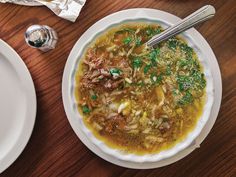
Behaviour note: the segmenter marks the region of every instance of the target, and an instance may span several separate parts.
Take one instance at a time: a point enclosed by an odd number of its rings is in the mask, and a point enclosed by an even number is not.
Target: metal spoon
[[[164,40],[168,39],[194,26],[207,20],[211,18],[215,15],[215,9],[214,7],[210,5],[205,5],[207,6],[204,6],[193,13],[186,17],[175,25],[168,28],[166,30],[159,34],[154,36],[148,41],[147,40],[146,44],[148,47],[152,47],[157,44]]]

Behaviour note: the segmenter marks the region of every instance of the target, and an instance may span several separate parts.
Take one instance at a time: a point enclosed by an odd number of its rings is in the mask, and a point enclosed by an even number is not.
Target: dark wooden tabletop
[[[0,4],[0,38],[4,40],[14,48],[22,58],[28,67],[34,81],[37,97],[37,114],[35,126],[31,137],[24,151],[14,163],[5,171],[0,175],[1,177],[56,176],[107,177],[172,177],[185,177],[189,176],[196,177],[230,177],[236,176],[236,0],[224,0],[155,0],[88,0],[76,22],[72,23],[58,17],[45,7],[27,7],[10,4]],[[209,43],[215,53],[221,69],[223,84],[223,96],[221,108],[219,115],[215,124],[209,135],[201,145],[201,148],[197,149],[185,158],[175,163],[168,166],[151,170],[136,170],[123,168],[112,164],[103,160],[88,150],[77,137],[70,126],[65,114],[62,102],[61,86],[63,71],[66,61],[70,51],[77,40],[90,26],[103,17],[117,11],[130,8],[141,7],[155,8],[169,12],[180,17],[184,17],[202,6],[207,4],[211,4],[215,6],[217,12],[215,17],[208,22],[196,27]],[[33,24],[43,24],[51,26],[58,32],[59,38],[59,42],[56,49],[46,53],[42,53],[27,46],[24,40],[23,35],[27,27]]]

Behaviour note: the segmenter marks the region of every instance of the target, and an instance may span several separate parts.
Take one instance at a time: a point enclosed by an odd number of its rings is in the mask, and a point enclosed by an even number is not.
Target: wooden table
[[[4,172],[0,176],[2,177],[55,176],[108,177],[158,177],[165,176],[184,177],[188,176],[199,177],[223,177],[236,176],[236,61],[236,0],[231,0],[223,1],[211,0],[207,1],[201,0],[124,0],[88,0],[76,22],[74,23],[61,19],[54,15],[50,10],[45,7],[26,7],[9,4],[0,4],[0,37],[12,46],[21,56],[31,72],[35,85],[37,96],[37,115],[34,130],[29,142],[20,157]],[[180,17],[184,17],[193,11],[206,4],[210,4],[214,5],[217,11],[215,18],[197,28],[210,44],[218,60],[221,69],[223,84],[223,98],[220,112],[216,122],[212,130],[209,135],[201,145],[201,147],[180,161],[168,166],[151,170],[133,170],[120,167],[107,162],[97,156],[87,149],[77,137],[68,122],[63,108],[61,92],[61,85],[64,66],[70,51],[75,43],[82,33],[98,20],[105,16],[117,11],[129,8],[140,7],[146,7],[160,9],[174,14]],[[56,49],[46,53],[42,53],[27,46],[24,40],[23,35],[27,27],[33,24],[44,24],[53,27],[59,33],[59,42]]]

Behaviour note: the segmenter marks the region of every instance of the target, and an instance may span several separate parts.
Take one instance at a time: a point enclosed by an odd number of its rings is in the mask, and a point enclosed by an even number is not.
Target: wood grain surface
[[[47,7],[28,7],[9,4],[0,4],[0,38],[4,40],[14,48],[22,58],[30,70],[35,85],[37,96],[37,114],[35,126],[31,137],[24,151],[14,163],[5,171],[0,176],[1,177],[55,176],[104,177],[197,177],[231,177],[236,176],[236,0],[167,0],[88,0],[76,22],[72,23],[56,16]],[[65,114],[62,101],[61,86],[63,71],[66,61],[70,51],[77,40],[90,26],[100,19],[114,12],[125,9],[139,7],[155,8],[169,12],[180,17],[184,17],[202,6],[208,4],[214,5],[217,11],[216,16],[212,20],[197,27],[199,31],[207,40],[215,53],[221,69],[223,84],[223,98],[220,112],[216,122],[212,130],[199,149],[197,149],[192,153],[183,159],[175,163],[165,167],[151,170],[138,170],[128,169],[117,166],[105,161],[97,156],[87,149],[77,137],[70,126]],[[23,36],[27,27],[33,24],[43,24],[51,26],[58,32],[59,38],[59,42],[55,50],[45,53],[43,53],[26,45]]]

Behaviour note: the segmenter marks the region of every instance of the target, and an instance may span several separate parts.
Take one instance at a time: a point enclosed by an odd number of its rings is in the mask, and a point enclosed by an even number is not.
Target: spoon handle
[[[159,34],[154,36],[146,43],[147,45],[147,46],[151,47],[162,41],[172,37],[194,26],[211,18],[215,15],[215,9],[214,7],[210,5],[205,5],[207,6],[204,6],[193,13],[186,17],[175,25],[168,28],[166,30]]]

